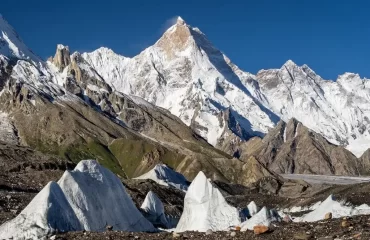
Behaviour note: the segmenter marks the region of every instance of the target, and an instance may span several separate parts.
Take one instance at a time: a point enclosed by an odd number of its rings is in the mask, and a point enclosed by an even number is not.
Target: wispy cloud
[[[177,22],[178,16],[174,16],[168,19],[162,24],[161,25],[158,31],[154,36],[155,40],[158,40],[158,37],[162,36],[165,31],[166,31]],[[154,43],[148,41],[145,41],[141,42],[137,42],[129,45],[130,50],[134,52],[140,52],[144,50],[145,48],[149,47],[149,46]]]
[[[160,34],[162,34],[169,28],[175,24],[176,24],[177,20],[177,18],[180,16],[174,16],[166,20],[164,24],[163,23],[160,29]]]

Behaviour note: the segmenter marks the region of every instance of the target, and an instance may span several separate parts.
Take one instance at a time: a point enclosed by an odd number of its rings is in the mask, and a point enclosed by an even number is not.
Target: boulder
[[[327,220],[332,219],[332,214],[333,213],[329,212],[325,214],[324,219]]]
[[[258,225],[253,227],[254,234],[258,235],[261,234],[265,233],[269,231],[269,227],[262,225]]]

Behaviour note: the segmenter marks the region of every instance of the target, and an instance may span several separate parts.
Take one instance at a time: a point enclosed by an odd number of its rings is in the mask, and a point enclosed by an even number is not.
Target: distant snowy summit
[[[157,164],[153,169],[146,173],[134,179],[150,179],[156,182],[161,185],[173,187],[179,189],[183,191],[185,191],[188,189],[189,183],[183,175],[173,170],[166,165],[164,164]]]

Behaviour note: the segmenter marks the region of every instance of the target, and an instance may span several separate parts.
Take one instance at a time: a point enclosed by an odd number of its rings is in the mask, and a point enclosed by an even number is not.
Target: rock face
[[[184,203],[184,210],[176,229],[177,232],[190,231],[197,231],[206,232],[207,230],[218,231],[226,230],[231,226],[235,226],[240,223],[238,210],[228,204],[218,189],[214,187],[210,181],[206,177],[203,172],[199,172],[199,173],[190,186],[185,196]]]
[[[12,141],[16,144],[20,144],[45,153],[54,155],[77,163],[82,159],[96,159],[103,165],[108,167],[121,177],[137,177],[147,172],[157,164],[162,163],[167,164],[177,171],[182,173],[191,181],[201,169],[214,179],[229,181],[231,170],[215,162],[228,160],[232,157],[215,149],[178,118],[166,110],[149,103],[141,98],[123,94],[113,89],[107,82],[81,54],[77,53],[70,54],[67,47],[59,45],[54,58],[45,63],[29,50],[19,38],[13,29],[1,17],[0,28],[7,37],[4,44],[0,44],[0,76],[1,80],[0,111],[11,119],[11,127],[6,128],[9,134],[13,131]]]
[[[334,175],[357,175],[366,173],[370,169],[360,167],[360,161],[349,151],[342,147],[333,145],[320,135],[310,130],[301,123],[292,118],[287,124],[282,121],[262,139],[254,138],[248,141],[242,148],[241,159],[247,160],[250,156],[254,156],[270,170],[279,173],[298,173]]]
[[[69,47],[68,46],[64,46],[60,44],[57,46],[57,50],[55,55],[52,59],[52,61],[56,67],[60,70],[62,70],[71,63]]]
[[[370,163],[370,149],[368,149],[368,151],[367,149],[359,159],[360,161],[361,167],[367,171],[369,169]]]
[[[243,176],[240,177],[244,178],[244,179],[243,183],[247,185],[250,184],[254,183],[261,179],[265,177],[275,177],[275,173],[274,173],[269,170],[254,157],[252,156],[247,159],[245,164],[243,166]]]

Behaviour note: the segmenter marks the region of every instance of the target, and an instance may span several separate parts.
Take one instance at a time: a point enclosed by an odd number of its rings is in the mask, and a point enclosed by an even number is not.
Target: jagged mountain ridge
[[[234,73],[239,69],[234,65],[218,50],[213,46],[199,29],[189,27],[182,19],[178,19],[177,23],[165,32],[162,38],[137,56],[131,59],[117,57],[113,52],[103,48],[89,54],[81,54],[111,86],[119,91],[129,94],[140,96],[156,105],[167,109],[180,118],[188,125],[192,126],[200,135],[204,137],[213,145],[222,144],[222,139],[232,135],[244,140],[256,135],[263,135],[269,128],[274,126],[268,111],[258,101],[254,101],[255,96],[260,97],[257,93],[253,95],[249,93],[245,86],[249,82],[252,75],[240,71],[240,77]],[[241,129],[239,121],[243,121],[243,125],[250,125]],[[113,63],[106,59],[113,59]],[[222,89],[228,89],[227,93]],[[111,64],[110,68],[105,67]]]
[[[221,151],[214,148],[187,126],[177,117],[173,115],[167,110],[154,105],[137,96],[127,95],[117,91],[109,85],[101,75],[77,52],[70,54],[68,47],[58,44],[56,54],[46,62],[26,55],[20,56],[9,50],[5,55],[1,55],[0,68],[1,85],[0,92],[0,131],[3,136],[9,136],[12,143],[26,146],[38,151],[72,161],[76,163],[82,159],[96,159],[103,165],[109,168],[115,173],[123,178],[130,178],[139,176],[147,172],[157,164],[164,163],[185,176],[188,180],[192,180],[200,170],[205,172],[211,179],[244,184],[233,176],[234,171],[242,171],[242,165],[240,161]],[[4,34],[21,41],[15,31],[3,32]],[[2,21],[1,29],[12,29],[6,21]],[[7,44],[19,49],[23,49],[22,44],[18,46],[10,40]],[[234,163],[235,169],[231,169],[224,162]]]
[[[235,153],[241,140],[246,140],[253,136],[263,136],[282,119],[287,122],[290,118],[295,118],[314,131],[321,134],[332,143],[345,146],[358,157],[370,146],[367,142],[370,138],[370,109],[368,104],[370,97],[370,81],[361,78],[356,74],[346,73],[340,76],[337,81],[324,80],[306,65],[299,66],[289,59],[280,69],[261,70],[255,75],[243,71],[230,61],[224,54],[217,50],[201,31],[186,24],[180,17],[176,24],[169,28],[157,42],[133,58],[123,57],[106,48],[101,48],[89,53],[83,53],[82,57],[115,89],[122,92],[139,96],[158,106],[168,109],[172,113],[179,117],[213,145],[230,153]]]
[[[1,97],[4,102],[2,110],[13,115],[16,125],[24,125],[29,127],[17,129],[21,143],[25,145],[33,144],[36,149],[45,148],[44,142],[39,143],[40,139],[64,148],[79,142],[74,129],[53,129],[52,123],[47,129],[45,117],[32,119],[31,124],[24,124],[25,115],[34,114],[40,111],[40,104],[47,104],[46,119],[61,122],[66,121],[75,122],[74,117],[69,118],[70,114],[60,110],[67,106],[77,112],[83,110],[83,117],[89,116],[88,120],[95,124],[87,127],[80,119],[74,127],[88,136],[82,139],[88,143],[97,139],[98,143],[110,149],[115,147],[117,153],[122,146],[133,144],[121,139],[134,138],[143,138],[159,147],[153,152],[146,152],[140,162],[134,163],[135,167],[131,169],[132,162],[119,153],[114,161],[127,166],[121,166],[129,177],[139,176],[157,163],[167,154],[167,158],[176,158],[177,163],[172,163],[172,167],[187,174],[191,179],[196,173],[186,168],[186,164],[205,153],[213,160],[210,164],[204,161],[212,170],[207,173],[214,174],[215,179],[237,180],[230,171],[224,169],[229,157],[220,152],[216,152],[177,118],[164,109],[149,103],[139,97],[118,92],[95,68],[85,55],[77,52],[70,54],[68,47],[58,44],[56,54],[46,62],[36,62],[26,57],[19,61],[19,56],[12,54],[5,57],[3,72],[7,77],[4,81],[7,85]],[[276,108],[280,107],[272,98],[261,95],[255,98],[241,82],[242,77],[236,79],[227,66],[238,69],[227,60],[226,65],[218,64],[216,68],[209,68],[216,76],[221,69],[226,69],[221,73],[232,78],[222,80],[230,87],[229,95],[219,86],[217,80],[214,92],[202,85],[198,93],[207,94],[206,104],[219,107],[221,112],[198,109],[199,116],[215,115],[220,124],[213,126],[218,132],[222,124],[224,128],[216,145],[221,148],[239,152],[242,141],[253,136],[252,132],[247,133],[243,128],[243,117],[231,107],[224,108],[219,102],[232,104],[231,98],[236,96],[242,98],[238,91],[245,93],[251,104],[276,122],[276,116],[264,106],[274,102]],[[191,28],[180,18],[177,23],[167,31],[150,51],[152,57],[154,51],[161,52],[167,58],[176,62],[189,61],[189,56],[185,54],[183,60],[178,52],[178,45],[195,55],[200,53],[207,57],[197,60],[208,60],[210,55],[218,60],[227,58],[213,46],[197,28]],[[321,93],[321,101],[325,97],[320,90],[321,77],[314,77],[314,72],[306,66],[299,67],[289,60],[282,69],[261,71],[257,76],[257,80],[244,81],[244,84],[253,83],[255,88],[262,93],[262,88],[275,94],[287,93],[285,88],[300,90],[306,76],[310,76],[317,84],[305,89],[306,93],[291,91],[299,97],[291,99],[305,98],[313,92]],[[233,172],[245,172],[244,162],[233,161],[228,163],[234,167]],[[111,126],[111,121],[101,127],[96,119],[103,119],[105,117],[119,126],[130,128],[126,130]],[[191,126],[196,129],[207,130],[197,121],[192,121]],[[205,83],[211,84],[214,76],[205,74]],[[53,118],[54,112],[65,113],[68,117]],[[38,131],[30,132],[34,124],[44,123],[42,128],[37,127]],[[119,61],[126,61],[129,66],[131,59],[117,57]],[[274,85],[286,91],[274,91]],[[343,171],[344,174],[358,174],[352,171]],[[163,85],[155,83],[164,90],[168,83]],[[326,105],[317,100],[316,106]],[[160,91],[151,93],[155,98]],[[8,98],[13,98],[13,102],[6,102]],[[193,151],[199,143],[202,147]],[[43,128],[53,133],[42,132]],[[172,79],[174,83],[183,79]],[[173,152],[182,154],[174,157]],[[172,74],[181,74],[181,71],[176,71]],[[92,133],[90,129],[94,129],[98,134]],[[194,65],[197,70],[202,65]],[[93,113],[85,107],[94,109]],[[209,97],[218,97],[214,101]],[[196,104],[204,106],[202,101]],[[326,108],[317,108],[322,112]],[[361,96],[366,96],[366,90]],[[222,89],[224,95],[219,93]],[[150,85],[150,80],[145,83]],[[46,146],[51,149],[56,147]],[[261,79],[267,79],[264,83]]]

